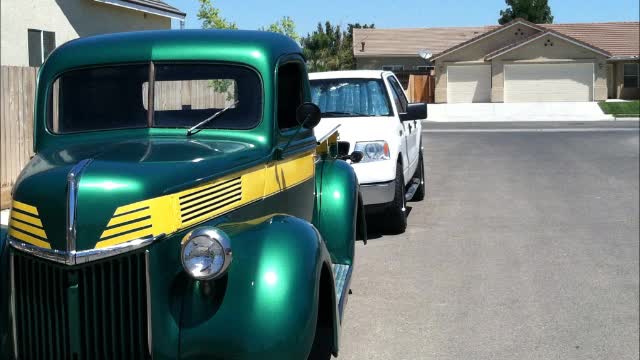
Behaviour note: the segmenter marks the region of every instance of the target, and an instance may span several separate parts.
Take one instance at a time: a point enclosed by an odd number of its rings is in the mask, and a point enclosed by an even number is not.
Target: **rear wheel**
[[[394,200],[389,204],[385,213],[387,217],[386,226],[387,230],[395,234],[403,233],[406,229],[407,225],[406,212],[405,189],[404,179],[402,166],[399,162],[396,167],[395,190]]]

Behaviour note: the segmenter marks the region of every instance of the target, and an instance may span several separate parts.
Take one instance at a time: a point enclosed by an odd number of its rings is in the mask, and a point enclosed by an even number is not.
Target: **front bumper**
[[[389,203],[393,201],[395,192],[395,181],[391,181],[387,182],[375,183],[364,184],[360,184],[360,189],[362,194],[364,206],[368,205],[383,204]]]

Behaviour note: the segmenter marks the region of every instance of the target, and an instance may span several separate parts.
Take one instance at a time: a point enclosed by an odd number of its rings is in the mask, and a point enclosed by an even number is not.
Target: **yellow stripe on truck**
[[[115,227],[104,231],[101,236],[101,241],[97,243],[95,248],[103,248],[116,245],[150,235],[157,236],[161,234],[169,235],[177,231],[234,210],[253,202],[273,195],[311,179],[314,175],[315,167],[314,160],[315,150],[284,160],[257,166],[193,188],[176,193],[142,201],[117,208],[108,226],[112,226],[136,219],[148,214],[152,219],[143,221],[145,225],[151,224],[151,228],[130,232],[120,236],[114,235],[141,227],[142,222],[135,222],[124,227]],[[197,212],[192,209],[188,220],[182,221],[183,214],[181,208],[181,197],[183,205],[200,197],[207,206],[198,206]],[[238,184],[233,179],[239,177],[241,184],[241,197],[221,195],[218,199],[217,194],[224,194],[225,188]],[[147,208],[149,210],[126,214],[133,211]],[[211,211],[205,210],[212,207]]]

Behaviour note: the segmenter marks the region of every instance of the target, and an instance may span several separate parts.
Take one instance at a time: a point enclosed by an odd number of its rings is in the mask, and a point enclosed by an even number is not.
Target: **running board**
[[[333,264],[333,269],[335,288],[336,299],[340,316],[340,319],[342,319],[343,311],[349,293],[349,289],[352,272],[352,268],[350,265],[342,264]]]
[[[417,178],[413,178],[411,181],[409,188],[405,194],[405,201],[410,201],[414,196],[420,184],[420,180]]]

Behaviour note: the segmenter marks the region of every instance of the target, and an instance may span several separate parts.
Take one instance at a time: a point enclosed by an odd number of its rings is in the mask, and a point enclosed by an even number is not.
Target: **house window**
[[[56,46],[55,43],[55,33],[53,32],[32,29],[28,29],[28,50],[29,66],[35,67],[40,66]]]
[[[624,88],[636,88],[640,87],[640,64],[636,63],[628,63],[623,65],[623,69],[624,81],[623,79]]]
[[[428,71],[434,69],[434,66],[415,66],[415,69],[421,71]]]
[[[404,70],[404,66],[402,65],[383,65],[382,68],[382,70],[387,71],[402,71]]]

